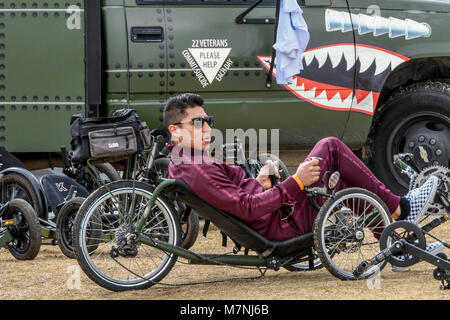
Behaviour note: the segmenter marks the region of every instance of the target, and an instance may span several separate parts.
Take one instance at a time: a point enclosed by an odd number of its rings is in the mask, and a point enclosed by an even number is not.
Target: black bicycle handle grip
[[[272,166],[269,170],[269,176],[272,186],[272,187],[278,184],[279,182],[275,175],[275,168],[273,167]],[[267,161],[266,164],[272,163],[272,161]]]
[[[61,146],[62,159],[63,161],[64,167],[71,167],[71,162],[70,162],[67,150],[65,146]]]
[[[272,187],[278,184],[278,179],[274,176],[276,175],[271,175],[269,176],[270,178],[270,182],[271,180]]]

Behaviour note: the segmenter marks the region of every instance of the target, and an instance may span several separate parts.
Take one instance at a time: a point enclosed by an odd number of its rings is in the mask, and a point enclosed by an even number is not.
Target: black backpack
[[[151,145],[150,131],[146,123],[141,121],[135,109],[119,109],[110,117],[97,117],[87,118],[80,114],[72,116],[71,123],[71,146],[73,151],[72,160],[77,161],[87,160],[93,158],[108,161],[116,161],[126,158],[128,155],[148,149]]]

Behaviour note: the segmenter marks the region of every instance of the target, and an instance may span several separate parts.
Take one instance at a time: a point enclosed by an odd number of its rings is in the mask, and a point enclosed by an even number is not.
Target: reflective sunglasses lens
[[[206,116],[205,120],[211,128],[212,126],[213,128],[214,122],[214,118],[211,116],[207,117]]]
[[[204,122],[202,118],[194,118],[193,120],[192,118],[194,125],[194,127],[197,128],[202,128],[203,126],[203,122]]]
[[[211,127],[213,126],[213,117],[207,117],[205,118],[194,118],[192,119],[195,128],[202,128],[205,122]]]

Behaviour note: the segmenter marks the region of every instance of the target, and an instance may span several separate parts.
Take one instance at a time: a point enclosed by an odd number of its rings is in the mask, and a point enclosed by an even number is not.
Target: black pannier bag
[[[71,145],[73,152],[72,160],[76,161],[80,161],[92,158],[108,161],[117,161],[125,158],[129,155],[149,148],[151,144],[151,140],[150,131],[146,123],[141,121],[135,109],[119,109],[110,117],[97,117],[87,118],[80,114],[72,116],[71,123],[71,134],[72,138]]]

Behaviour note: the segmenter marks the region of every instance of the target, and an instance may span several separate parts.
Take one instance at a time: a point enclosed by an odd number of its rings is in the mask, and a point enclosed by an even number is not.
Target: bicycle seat
[[[49,174],[41,177],[40,182],[47,200],[54,214],[57,215],[60,209],[64,203],[68,200],[69,192],[76,191],[76,197],[82,197],[87,198],[90,194],[86,188],[78,183],[73,179],[66,176],[59,175],[53,174]]]
[[[168,187],[163,191],[169,198],[181,201],[191,208],[203,218],[212,222],[224,233],[245,248],[251,249],[264,254],[266,256],[277,256],[282,257],[308,249],[313,246],[313,232],[302,235],[283,241],[274,241],[267,239],[262,235],[250,227],[245,223],[233,215],[214,207],[196,195],[183,180],[177,179],[175,183]]]

